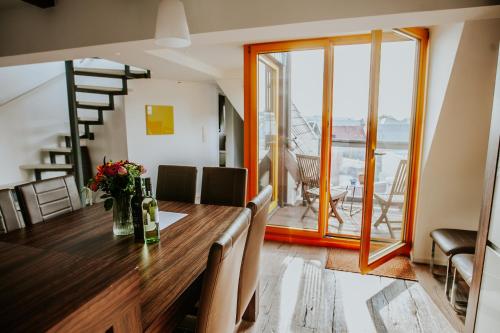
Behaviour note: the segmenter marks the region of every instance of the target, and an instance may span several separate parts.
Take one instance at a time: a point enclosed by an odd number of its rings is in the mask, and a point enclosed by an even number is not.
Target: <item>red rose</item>
[[[90,187],[90,189],[94,192],[96,192],[98,189],[98,184],[96,182],[92,182],[89,187]]]
[[[128,172],[126,168],[122,166],[119,166],[117,169],[117,173],[121,176],[127,175]]]

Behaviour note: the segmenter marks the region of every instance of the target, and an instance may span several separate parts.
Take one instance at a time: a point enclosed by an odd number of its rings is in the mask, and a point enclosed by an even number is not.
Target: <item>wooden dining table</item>
[[[131,306],[129,310],[140,318],[136,330],[150,332],[168,332],[174,328],[187,305],[195,301],[203,272],[206,268],[209,250],[213,242],[220,236],[244,208],[234,207],[158,201],[160,211],[183,213],[187,215],[161,231],[160,243],[148,245],[135,241],[133,236],[114,236],[112,230],[112,213],[104,210],[103,204],[96,204],[30,227],[5,234],[0,236],[0,318],[1,329],[8,331],[45,331],[56,330],[64,323],[67,330],[75,321],[70,320],[76,311],[86,311],[86,318],[100,318],[92,316],[93,303],[105,302],[108,311],[118,311],[126,298],[132,300],[136,296],[139,305],[137,311]],[[110,310],[114,301],[122,304],[116,304],[116,310]],[[125,320],[132,320],[133,316],[127,315]]]

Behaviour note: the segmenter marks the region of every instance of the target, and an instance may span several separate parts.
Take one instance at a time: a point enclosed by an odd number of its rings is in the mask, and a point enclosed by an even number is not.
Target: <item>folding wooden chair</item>
[[[314,156],[297,154],[296,157],[298,165],[300,178],[302,189],[302,194],[307,207],[303,214],[301,218],[303,219],[309,210],[316,214],[317,210],[313,206],[317,199],[318,199],[318,195],[310,192],[310,190],[315,189],[319,189],[320,169],[320,156]]]
[[[374,196],[381,208],[381,215],[377,220],[374,225],[376,227],[383,222],[387,225],[391,237],[395,239],[394,231],[390,221],[387,215],[390,207],[395,206],[402,207],[404,203],[404,199],[406,191],[407,179],[407,160],[401,160],[398,165],[394,180],[392,184],[391,189],[389,194],[380,194],[374,193]],[[401,221],[391,221],[394,222],[403,222]]]

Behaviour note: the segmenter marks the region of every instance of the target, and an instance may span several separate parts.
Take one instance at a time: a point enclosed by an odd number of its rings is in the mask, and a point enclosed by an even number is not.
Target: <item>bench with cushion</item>
[[[445,293],[448,298],[450,297],[451,281],[451,261],[455,255],[464,253],[469,254],[473,254],[475,251],[475,246],[477,235],[476,231],[456,229],[449,229],[445,228],[441,229],[436,229],[429,234],[432,239],[431,270],[434,275],[434,268],[435,248],[436,244],[448,258],[446,274]]]
[[[470,287],[472,281],[474,260],[474,254],[458,254],[452,257],[452,264],[454,268],[454,272],[453,277],[451,295],[451,303],[455,310],[462,313],[465,313],[465,310],[457,306],[456,296],[457,294],[457,278],[459,274],[469,287]]]

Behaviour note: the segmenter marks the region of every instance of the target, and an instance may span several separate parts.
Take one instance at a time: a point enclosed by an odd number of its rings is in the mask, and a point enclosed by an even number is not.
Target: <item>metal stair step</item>
[[[119,87],[108,87],[102,86],[80,85],[76,85],[75,87],[75,91],[80,92],[111,95],[120,95],[127,94],[125,90]]]
[[[127,74],[126,69],[116,69],[94,68],[75,68],[74,71],[75,75],[86,76],[104,77],[113,78],[147,78],[149,74],[147,71],[135,70],[129,70]]]
[[[27,164],[25,165],[21,165],[20,168],[24,170],[31,170],[50,171],[65,171],[74,169],[72,164]]]
[[[59,133],[58,136],[64,139],[68,142],[70,143],[71,141],[71,134],[69,133]],[[87,144],[87,141],[85,140],[89,139],[84,135],[80,135],[80,146],[83,146]],[[94,134],[92,133],[91,133],[92,135]]]
[[[103,125],[103,123],[104,123],[102,119],[92,119],[82,118],[78,118],[78,122],[79,124],[94,125]]]
[[[76,101],[76,104],[77,108],[84,109],[88,109],[107,110],[113,110],[113,106],[108,103],[98,102],[80,101]]]
[[[57,147],[49,148],[51,147],[47,147],[45,148],[41,148],[41,152],[53,153],[60,154],[71,154],[72,150],[71,148],[67,147]]]

